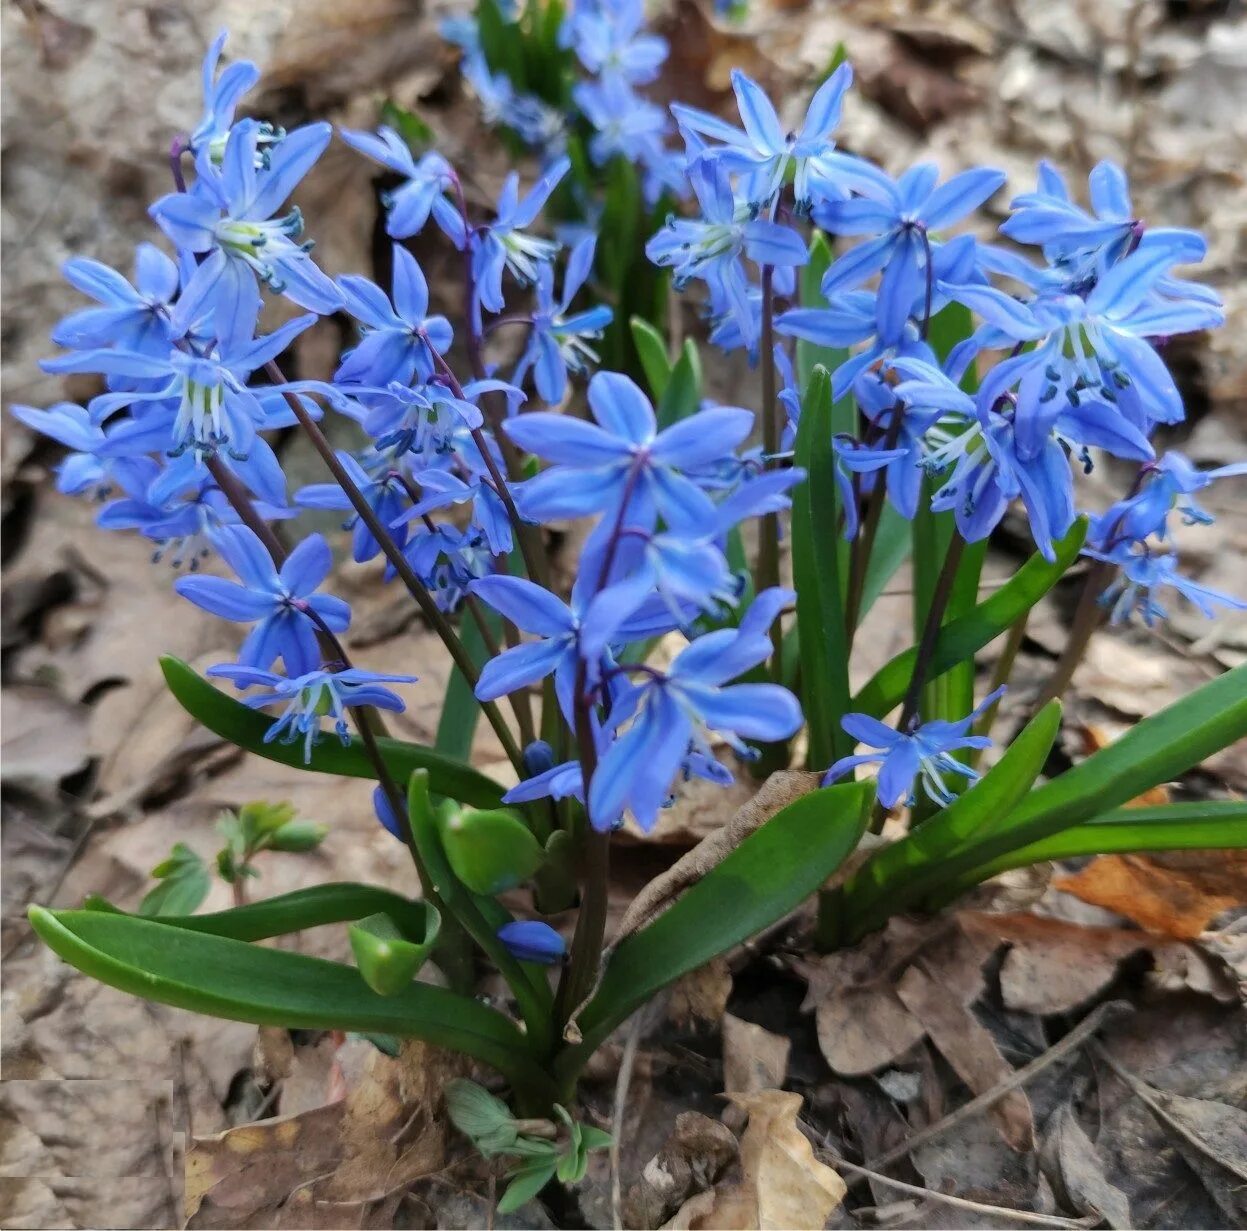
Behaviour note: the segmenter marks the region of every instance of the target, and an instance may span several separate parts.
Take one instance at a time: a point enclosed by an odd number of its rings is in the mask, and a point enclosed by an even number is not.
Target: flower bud
[[[521,961],[550,965],[560,961],[566,953],[566,944],[562,936],[549,925],[539,921],[517,921],[505,924],[498,929],[497,936],[512,956]]]
[[[464,808],[451,811],[440,821],[442,843],[447,858],[456,876],[472,892],[485,896],[492,896],[514,887],[531,877],[544,860],[544,851],[529,829],[515,813],[502,810],[482,810]]]

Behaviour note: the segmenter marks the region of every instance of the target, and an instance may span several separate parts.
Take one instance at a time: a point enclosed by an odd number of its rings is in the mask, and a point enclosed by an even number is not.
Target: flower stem
[[[1077,668],[1082,661],[1092,636],[1102,624],[1105,614],[1097,599],[1110,583],[1115,571],[1115,566],[1105,561],[1093,561],[1086,575],[1075,611],[1068,640],[1052,673],[1035,702],[1034,708],[1036,712],[1053,699],[1061,696],[1070,683]]]
[[[430,594],[379,517],[340,462],[332,446],[296,396],[286,393],[285,398],[295,417],[339,485],[348,497],[355,511],[373,536],[420,609],[425,618],[446,646],[453,660],[473,688],[479,680],[479,672],[455,631]],[[523,774],[522,753],[496,703],[481,701],[481,708],[517,772]],[[265,368],[275,383],[285,384],[285,376],[273,361]]]
[[[760,414],[766,467],[773,468],[780,445],[780,424],[778,415],[774,350],[774,313],[773,266],[763,266],[761,274],[762,308],[760,352],[762,389]],[[761,519],[756,573],[758,589],[762,590],[780,585],[780,522],[778,512],[768,512]],[[782,672],[781,654],[783,633],[780,621],[776,619],[770,630],[773,651],[771,665],[771,676],[778,680]]]
[[[587,673],[582,661],[577,670],[574,710],[575,730],[584,788],[586,822],[582,831],[582,879],[580,908],[568,962],[558,987],[555,1009],[556,1021],[561,1029],[589,993],[595,980],[601,956],[606,927],[609,871],[609,834],[593,827],[589,806],[590,785],[597,766],[597,755],[591,720],[591,698],[587,692]]]
[[[925,685],[947,606],[952,594],[965,543],[962,535],[954,531],[933,594],[927,617],[917,649],[913,673],[903,701],[897,729],[903,732],[918,714],[922,690]]]

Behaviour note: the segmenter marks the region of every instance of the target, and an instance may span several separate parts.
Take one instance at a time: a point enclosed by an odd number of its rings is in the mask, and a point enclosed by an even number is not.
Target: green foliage
[[[517,814],[508,810],[485,810],[452,807],[446,811],[440,822],[441,843],[451,870],[467,889],[482,896],[493,896],[515,887],[532,877],[544,861],[545,851]]]
[[[139,907],[139,914],[146,917],[155,917],[193,913],[206,898],[211,886],[211,876],[202,858],[180,841],[173,846],[170,856],[153,868],[151,874],[159,883],[146,894]]]
[[[848,651],[841,586],[844,541],[837,530],[841,512],[831,444],[833,409],[831,383],[826,367],[816,366],[808,379],[795,447],[795,464],[808,474],[793,494],[792,535],[792,565],[796,594],[803,705],[808,727],[808,766],[825,768],[846,750],[848,741],[839,723],[849,704]]]
[[[349,929],[351,947],[360,974],[371,989],[381,996],[396,995],[409,985],[432,952],[440,931],[440,915],[431,905],[421,904],[424,909],[424,925],[419,939],[404,934],[391,917],[384,913],[372,914],[352,924]]]
[[[304,764],[302,745],[295,746],[264,740],[272,722],[206,682],[183,661],[167,655],[160,660],[168,686],[183,708],[211,731],[231,743],[281,764],[349,777],[374,778],[376,774],[357,736],[344,746],[337,740],[324,740],[313,747],[310,760]],[[383,760],[395,779],[404,783],[417,767],[428,771],[432,791],[481,808],[495,807],[500,803],[504,788],[456,759],[428,747],[382,737],[376,741]]]

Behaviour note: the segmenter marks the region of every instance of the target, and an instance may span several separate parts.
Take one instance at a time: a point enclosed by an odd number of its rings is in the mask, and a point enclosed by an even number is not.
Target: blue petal
[[[493,575],[474,580],[468,588],[507,619],[523,630],[546,637],[554,637],[570,633],[575,626],[571,610],[557,597],[539,585],[519,577]]]

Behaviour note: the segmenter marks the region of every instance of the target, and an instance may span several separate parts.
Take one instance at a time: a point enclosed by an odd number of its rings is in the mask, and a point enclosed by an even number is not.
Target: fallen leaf
[[[626,1224],[631,1227],[652,1227],[661,1225],[679,1210],[689,1210],[690,1198],[710,1190],[739,1155],[739,1144],[734,1134],[722,1122],[690,1110],[677,1116],[674,1129],[661,1149],[645,1166],[640,1177],[625,1193],[623,1209]]]
[[[974,1094],[982,1094],[1009,1076],[1013,1070],[1001,1054],[993,1037],[969,1010],[959,995],[919,963],[907,970],[897,986],[898,997],[925,1029],[932,1042]],[[989,1111],[1006,1140],[1016,1151],[1025,1152],[1034,1149],[1034,1125],[1029,1099],[1022,1089],[1007,1092]]]
[[[796,1123],[804,1099],[798,1094],[777,1089],[730,1095],[732,1103],[746,1112],[750,1119],[740,1146],[741,1182],[692,1197],[668,1225],[693,1231],[711,1227],[725,1231],[780,1231],[791,1228],[821,1228],[843,1198],[847,1187],[837,1172],[816,1159],[811,1145]]]
[[[1196,939],[1217,915],[1229,908],[1247,903],[1247,851],[1221,851],[1213,852],[1174,852],[1166,856],[1102,855],[1075,874],[1056,879],[1054,887],[1088,902],[1117,912],[1149,931],[1183,939]]]
[[[668,1004],[668,1016],[679,1029],[686,1030],[695,1026],[716,1023],[723,1017],[732,989],[732,977],[726,958],[721,956],[681,977],[671,988]]]
[[[1041,1159],[1044,1174],[1064,1204],[1078,1214],[1096,1217],[1115,1231],[1128,1231],[1133,1225],[1128,1197],[1105,1177],[1103,1164],[1095,1145],[1080,1126],[1071,1106],[1065,1103],[1047,1123]]]
[[[725,1092],[730,1094],[755,1092],[760,1090],[782,1088],[786,1077],[792,1040],[730,1014],[724,1014],[722,1024],[722,1037]]]
[[[819,1047],[832,1070],[845,1076],[862,1076],[890,1065],[906,1053],[925,1036],[925,1029],[890,988],[847,989],[820,1001],[816,1011],[816,1024]]]

